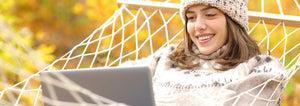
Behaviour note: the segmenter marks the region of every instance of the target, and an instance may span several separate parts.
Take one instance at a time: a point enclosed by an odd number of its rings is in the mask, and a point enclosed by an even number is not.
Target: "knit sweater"
[[[285,73],[284,68],[276,58],[266,55],[257,55],[247,61],[240,64],[235,68],[224,71],[219,71],[212,68],[212,65],[217,65],[214,60],[203,59],[203,57],[199,56],[192,62],[200,61],[200,66],[193,70],[183,69],[177,66],[175,61],[170,59],[169,57],[175,49],[175,45],[171,45],[161,49],[150,56],[136,61],[128,61],[122,64],[122,66],[135,65],[146,65],[150,67],[153,77],[153,86],[155,102],[157,106],[221,106],[234,105],[238,106],[242,105],[245,106],[249,105],[262,106],[270,105],[268,106],[280,105],[280,97],[285,89],[286,80],[284,79]],[[218,55],[220,51],[219,49],[218,52],[213,53],[212,55]]]

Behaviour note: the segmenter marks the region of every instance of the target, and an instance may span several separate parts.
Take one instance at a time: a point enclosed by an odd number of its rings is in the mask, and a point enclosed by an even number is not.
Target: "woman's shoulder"
[[[249,59],[246,63],[247,65],[252,66],[251,70],[250,70],[249,74],[254,73],[267,72],[271,72],[280,73],[284,71],[285,69],[282,63],[280,62],[278,58],[268,55],[257,55]]]
[[[257,55],[240,64],[236,67],[227,71],[229,73],[236,75],[238,75],[240,78],[245,77],[249,75],[252,75],[256,73],[269,73],[278,74],[282,74],[286,72],[284,67],[280,61],[275,57],[268,55]]]
[[[273,65],[278,65],[282,66],[281,62],[277,58],[270,55],[257,55],[255,56],[254,56],[247,61],[245,62],[248,63],[253,64],[257,65],[257,66],[266,64]]]

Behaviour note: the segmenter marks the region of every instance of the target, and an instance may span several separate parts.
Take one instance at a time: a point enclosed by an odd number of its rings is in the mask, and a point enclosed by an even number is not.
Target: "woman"
[[[205,106],[218,105],[268,105],[280,105],[280,96],[284,90],[285,84],[283,80],[284,74],[284,67],[273,57],[265,55],[260,55],[259,48],[256,43],[247,33],[248,29],[247,0],[183,0],[181,4],[181,14],[185,22],[185,31],[184,40],[178,46],[173,45],[159,50],[153,55],[135,62],[131,61],[126,62],[122,65],[147,65],[151,68],[153,76],[153,89],[154,89],[156,105],[201,105]]]

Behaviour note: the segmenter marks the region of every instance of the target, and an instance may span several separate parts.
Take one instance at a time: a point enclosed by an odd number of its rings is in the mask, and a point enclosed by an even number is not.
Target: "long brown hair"
[[[249,36],[245,30],[238,24],[232,20],[229,16],[225,15],[227,24],[228,35],[227,46],[226,50],[219,56],[215,58],[217,63],[221,65],[221,67],[219,68],[214,67],[215,69],[220,70],[226,70],[231,69],[235,67],[239,64],[247,60],[256,55],[261,54],[258,45],[257,45],[255,40]],[[185,25],[185,31],[184,40],[179,44],[174,52],[170,57],[171,59],[176,61],[179,67],[183,68],[184,69],[192,69],[199,66],[199,63],[195,64],[192,63],[193,60],[195,56],[199,55],[192,52],[192,45],[194,45],[188,33],[187,32],[187,28]]]

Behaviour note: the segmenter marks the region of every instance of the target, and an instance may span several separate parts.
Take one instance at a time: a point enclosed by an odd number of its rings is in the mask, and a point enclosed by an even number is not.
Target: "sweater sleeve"
[[[234,93],[231,94],[227,96],[231,98],[229,101],[225,102],[225,104],[230,105],[234,104],[235,105],[241,105],[245,104],[250,105],[280,105],[280,97],[283,92],[284,92],[287,81],[285,77],[286,77],[286,72],[282,64],[275,58],[270,56],[264,55],[259,55],[249,60],[248,62],[255,62],[257,63],[251,65],[255,66],[248,71],[248,76],[225,86],[225,89],[230,91]]]

